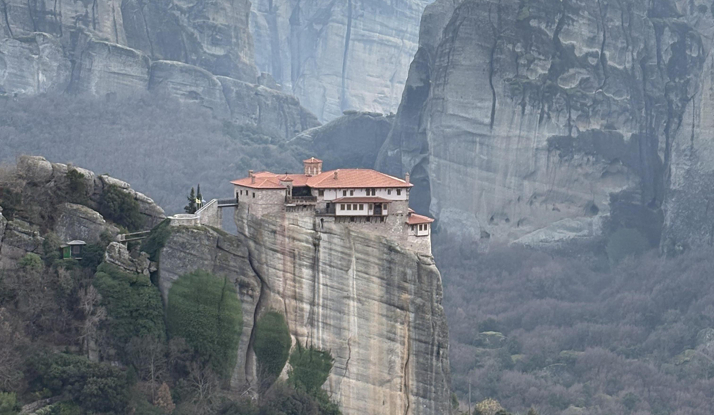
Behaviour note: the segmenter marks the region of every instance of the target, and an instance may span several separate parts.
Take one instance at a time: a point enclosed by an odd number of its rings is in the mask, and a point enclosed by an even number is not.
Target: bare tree
[[[139,338],[135,337],[130,340],[126,347],[126,351],[128,360],[135,368],[140,378],[149,384],[152,403],[156,398],[156,392],[161,381],[166,375],[167,366],[166,347],[162,341],[153,336],[146,336]]]
[[[107,317],[106,308],[99,306],[101,297],[98,291],[90,284],[79,296],[79,306],[84,315],[84,319],[81,325],[81,330],[80,339],[83,349],[90,360],[98,361],[97,339],[97,335],[99,324]]]
[[[207,364],[198,362],[192,362],[189,366],[189,371],[188,382],[194,392],[194,402],[201,414],[209,413],[214,403],[219,386],[219,380],[216,374],[210,368]]]

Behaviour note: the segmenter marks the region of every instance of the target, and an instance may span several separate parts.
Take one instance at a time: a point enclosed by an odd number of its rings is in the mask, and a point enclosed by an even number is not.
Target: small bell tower
[[[322,160],[317,159],[314,157],[309,158],[303,161],[304,165],[304,174],[308,176],[316,176],[322,173]]]

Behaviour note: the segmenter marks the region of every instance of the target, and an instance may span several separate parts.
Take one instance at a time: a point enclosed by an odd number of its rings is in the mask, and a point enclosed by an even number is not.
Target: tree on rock
[[[174,282],[169,292],[167,311],[167,327],[170,338],[183,338],[205,363],[209,363],[215,372],[224,377],[229,376],[236,363],[238,346],[242,330],[243,321],[241,304],[235,288],[226,277],[219,277],[201,269],[182,276]]]

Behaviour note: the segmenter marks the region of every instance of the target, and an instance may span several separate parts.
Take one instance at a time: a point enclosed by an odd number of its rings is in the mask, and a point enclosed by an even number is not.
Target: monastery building
[[[284,214],[308,215],[314,217],[318,229],[323,229],[326,223],[343,224],[351,228],[383,235],[417,252],[431,255],[430,233],[433,219],[417,214],[408,207],[411,185],[408,173],[404,180],[370,169],[341,169],[322,172],[322,161],[313,157],[304,161],[304,172],[298,174],[262,172],[249,171],[247,177],[233,181],[236,203],[247,208],[249,213],[261,217],[265,215]]]

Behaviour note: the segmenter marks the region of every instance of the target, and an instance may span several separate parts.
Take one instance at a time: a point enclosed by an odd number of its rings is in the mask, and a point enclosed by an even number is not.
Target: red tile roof
[[[392,201],[384,198],[378,197],[344,197],[332,200],[331,202],[338,203],[391,203]]]
[[[253,184],[250,177],[232,181],[233,184],[252,188],[275,189],[284,187],[279,184],[280,178],[284,179],[287,177],[293,180],[293,186],[296,187],[308,186],[314,188],[398,188],[411,187],[414,185],[401,179],[370,169],[341,169],[324,172],[316,176],[308,176],[304,174],[296,174],[280,175],[268,172],[263,172],[255,173],[256,180]],[[337,172],[337,179],[335,179],[335,172]]]
[[[307,185],[314,188],[387,188],[410,187],[414,185],[401,179],[370,169],[340,169],[336,170],[324,172],[316,176],[310,177],[307,182]],[[337,178],[335,178],[335,172],[337,172]]]
[[[421,215],[415,213],[411,213],[408,217],[407,224],[410,225],[414,225],[426,223],[430,223],[434,222],[434,219]]]

